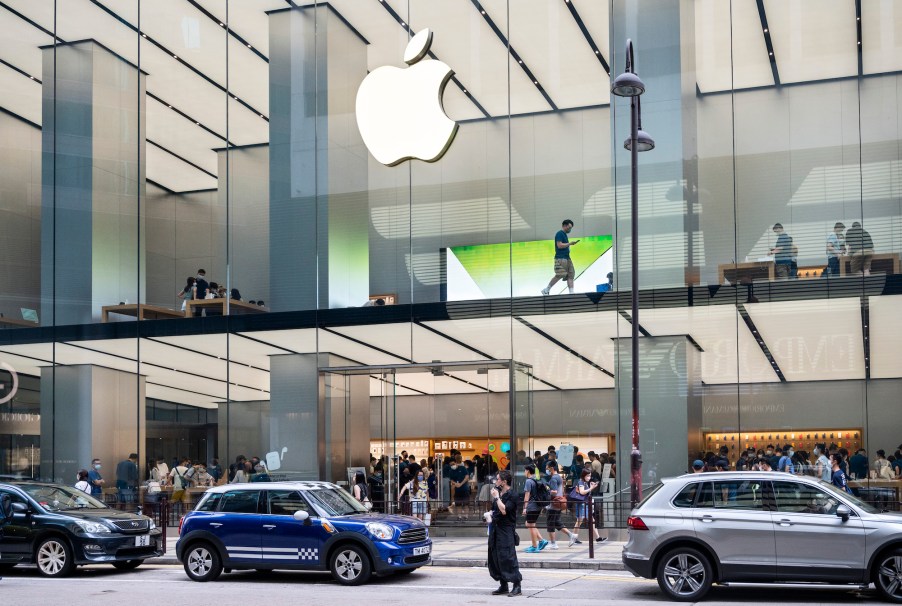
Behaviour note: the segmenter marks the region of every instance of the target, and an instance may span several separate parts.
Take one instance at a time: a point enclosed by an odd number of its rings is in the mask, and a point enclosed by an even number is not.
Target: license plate
[[[141,535],[135,537],[135,546],[141,547],[142,546],[150,546],[150,535]]]
[[[431,546],[424,546],[420,547],[417,547],[413,548],[413,555],[422,555],[429,554],[431,551]]]

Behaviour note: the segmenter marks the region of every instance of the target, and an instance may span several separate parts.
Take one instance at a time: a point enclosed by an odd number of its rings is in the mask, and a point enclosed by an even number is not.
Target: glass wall
[[[548,446],[574,448],[571,467],[597,453],[609,499],[629,491],[633,322],[638,330],[641,479],[646,486],[725,449],[734,467],[743,451],[790,445],[800,455],[821,447],[893,454],[899,440],[899,256],[902,251],[902,190],[899,185],[900,69],[891,3],[842,2],[715,0],[662,4],[645,0],[506,1],[336,0],[295,7],[280,1],[10,1],[0,8],[0,469],[0,473],[70,481],[99,457],[106,473],[133,451],[147,470],[185,458],[226,468],[242,455],[285,477],[344,479],[349,466],[373,475],[403,449],[450,458],[455,439],[465,463],[498,445],[494,464],[547,460]],[[645,83],[640,116],[656,147],[639,155],[638,216],[631,213],[630,100],[610,95],[610,81],[624,69],[626,39],[635,43],[635,68]],[[321,369],[511,361],[530,367],[528,388],[473,371],[353,375],[361,385],[322,379]],[[332,409],[369,417],[323,464],[342,415],[325,417]],[[632,224],[638,220],[639,318],[631,313]],[[510,391],[527,393],[528,412],[506,408]]]

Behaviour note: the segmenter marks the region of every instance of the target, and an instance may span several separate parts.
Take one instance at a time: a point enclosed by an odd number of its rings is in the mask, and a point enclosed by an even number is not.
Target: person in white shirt
[[[77,480],[78,480],[74,486],[75,488],[84,492],[89,495],[92,493],[91,485],[88,479],[88,471],[84,469],[80,469],[77,474]]]

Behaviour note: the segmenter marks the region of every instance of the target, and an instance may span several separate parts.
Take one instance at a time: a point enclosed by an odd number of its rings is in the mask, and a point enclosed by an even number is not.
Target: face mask
[[[551,469],[547,469],[546,471],[546,475],[550,475],[549,476],[553,474],[553,470]]]
[[[452,464],[449,469],[456,470],[458,466],[456,464]]]
[[[773,453],[773,451],[771,450],[767,450],[766,453],[768,455],[772,455]]]
[[[422,481],[424,480],[424,476],[422,475],[418,475],[417,477],[418,481]]]
[[[101,469],[101,464],[95,464],[94,467],[97,470]]]
[[[788,451],[787,456],[792,457],[794,455],[794,451],[793,450],[789,450],[791,451]]]

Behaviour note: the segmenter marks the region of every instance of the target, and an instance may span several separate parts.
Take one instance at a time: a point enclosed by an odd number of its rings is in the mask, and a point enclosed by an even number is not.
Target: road
[[[217,582],[202,584],[189,581],[179,565],[148,565],[131,572],[119,572],[110,567],[96,566],[81,568],[69,579],[44,579],[32,567],[17,568],[5,574],[0,586],[3,602],[19,606],[63,603],[68,606],[80,604],[160,604],[171,603],[225,606],[263,603],[269,606],[284,604],[343,604],[347,606],[410,603],[436,605],[489,604],[508,599],[489,595],[496,586],[484,569],[435,567],[425,567],[408,576],[378,579],[362,587],[343,587],[334,583],[328,574],[287,572],[259,573],[251,571],[223,574]],[[665,602],[655,582],[633,577],[625,572],[529,569],[524,571],[523,598],[531,603],[569,605],[628,602],[630,606]],[[873,591],[861,592],[843,589],[805,589],[762,587],[714,587],[705,605],[778,603],[782,606],[853,603],[858,604],[881,603]]]

